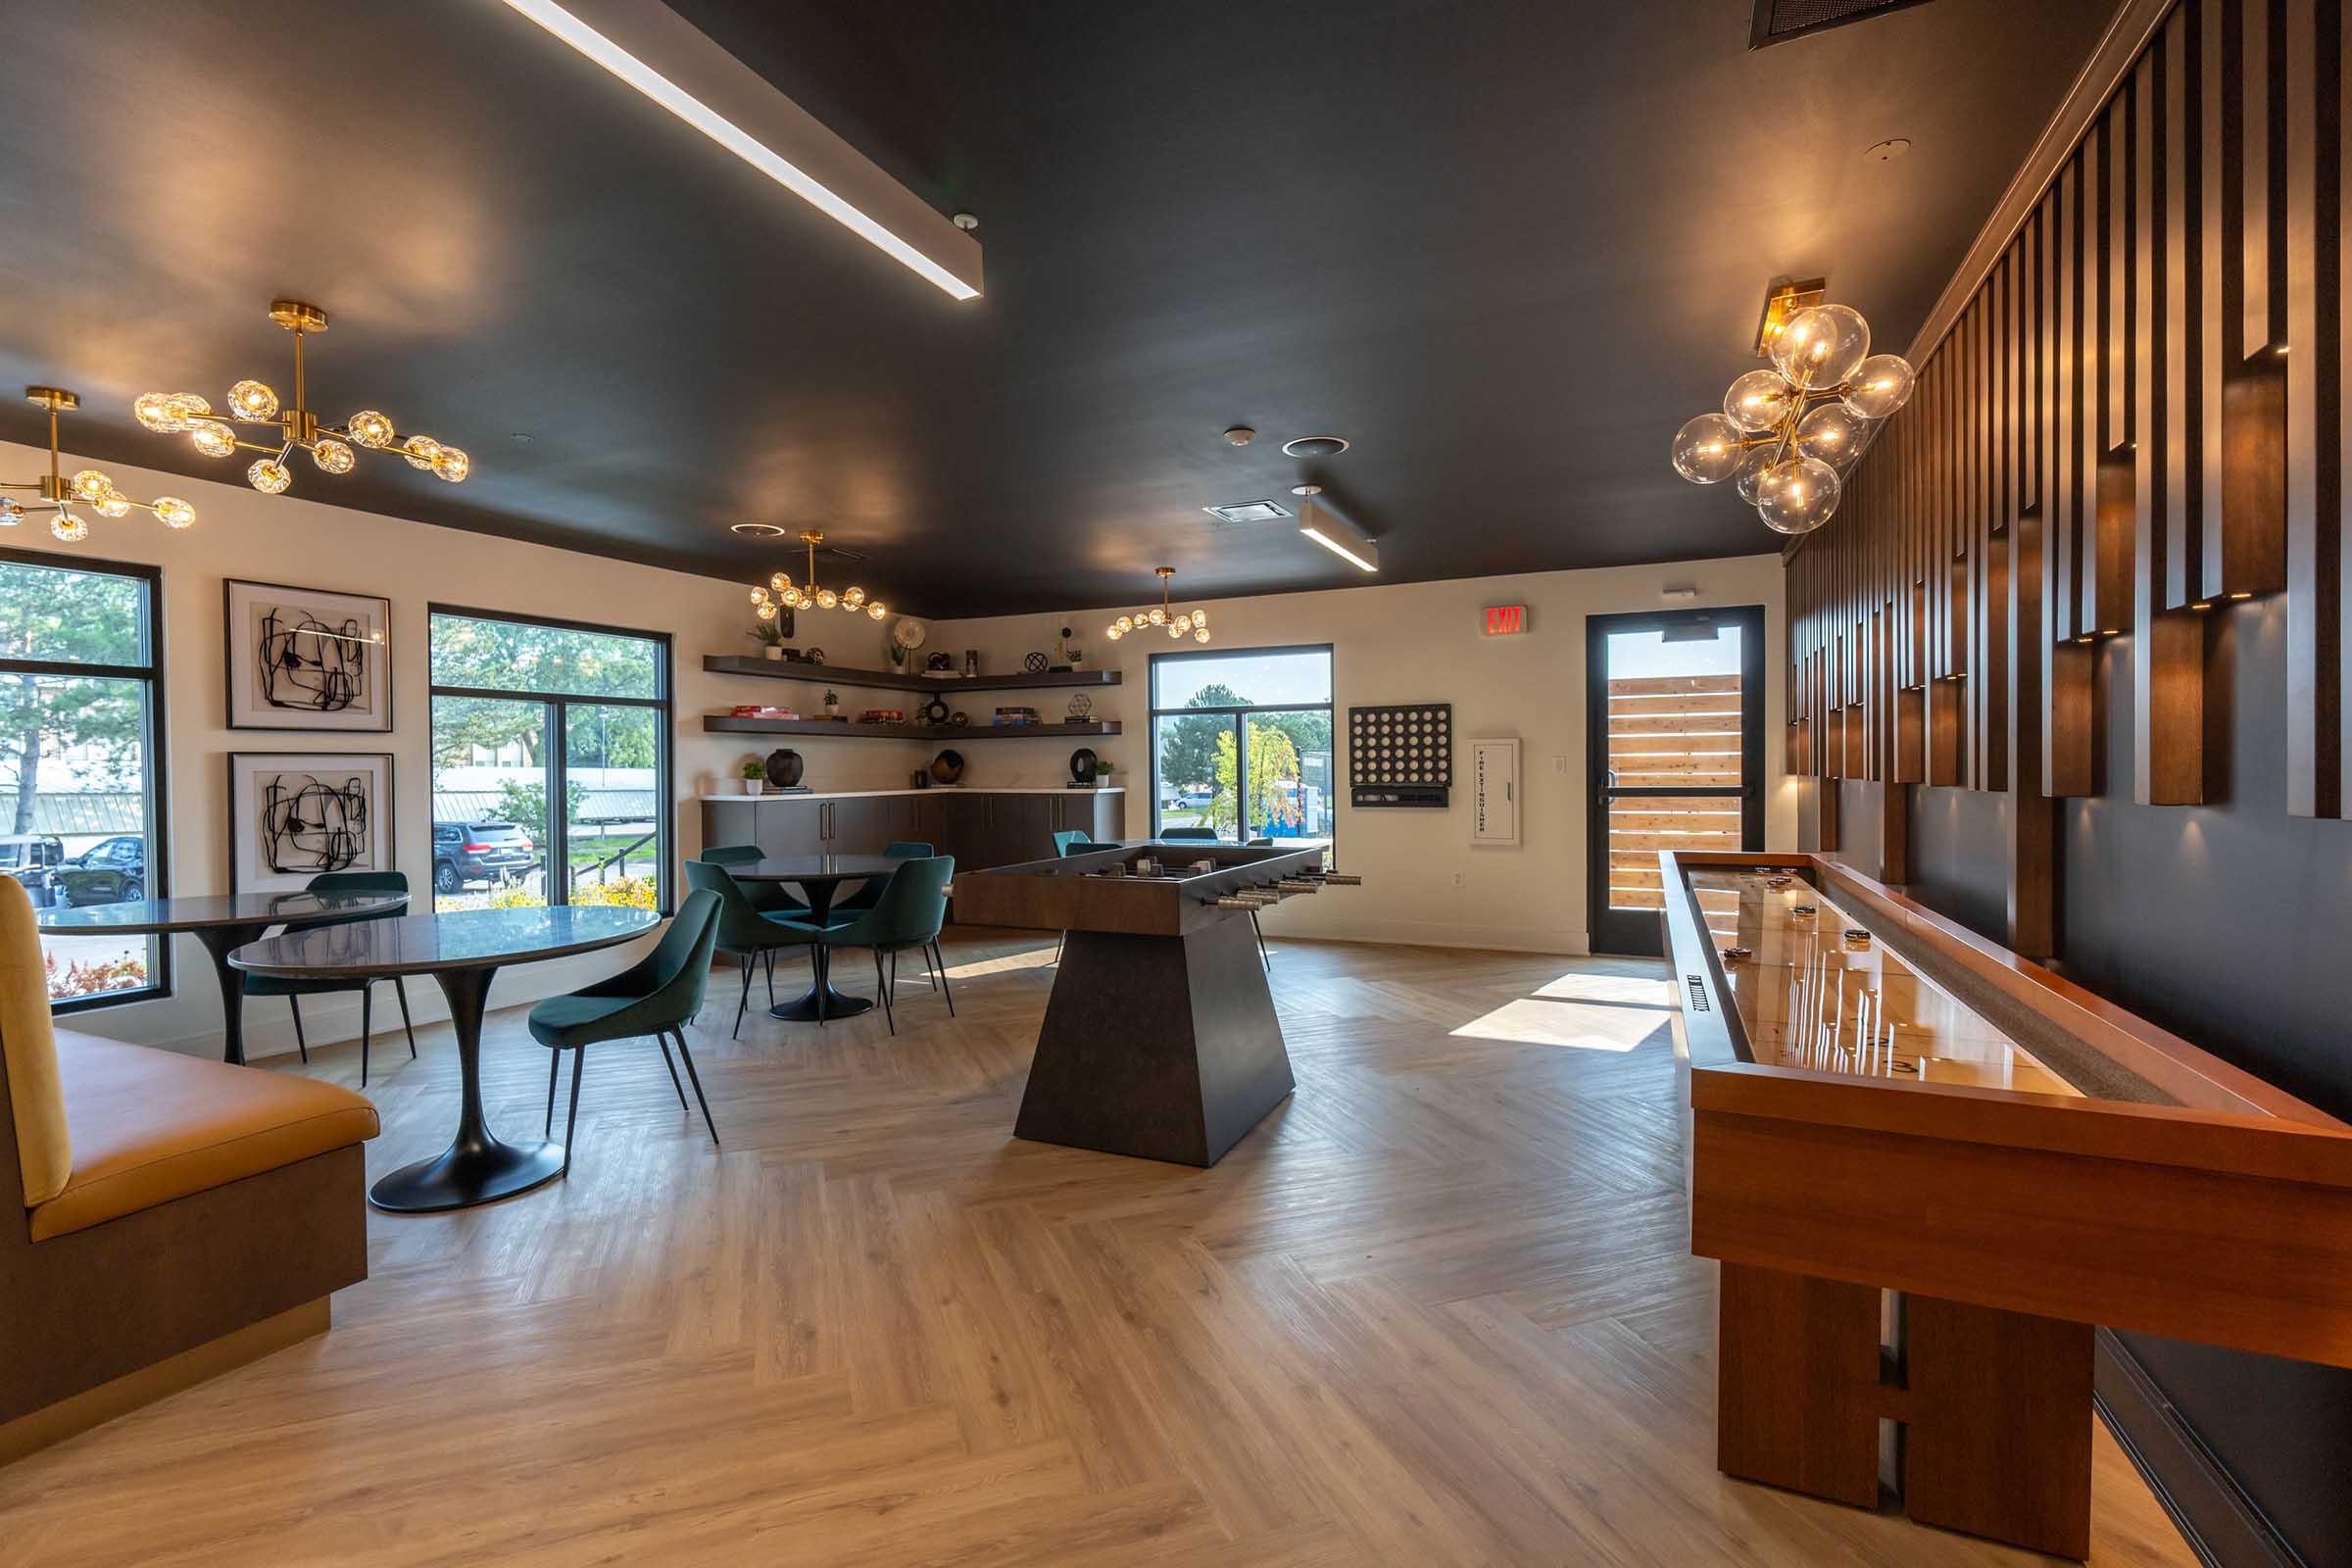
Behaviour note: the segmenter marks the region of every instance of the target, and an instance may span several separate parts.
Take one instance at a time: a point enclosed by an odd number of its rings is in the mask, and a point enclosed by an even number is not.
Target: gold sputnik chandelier
[[[1206,611],[1197,609],[1181,612],[1173,611],[1169,598],[1169,581],[1175,573],[1175,567],[1162,565],[1153,569],[1162,582],[1163,605],[1119,616],[1105,628],[1105,636],[1114,643],[1132,632],[1139,632],[1152,628],[1164,628],[1173,640],[1188,636],[1204,645],[1212,640],[1206,625]]]
[[[821,531],[805,530],[799,535],[808,550],[807,581],[797,586],[788,573],[780,570],[772,573],[766,585],[753,585],[749,597],[760,621],[773,621],[780,612],[813,608],[862,613],[879,622],[889,614],[884,602],[869,598],[864,588],[855,585],[839,591],[818,586],[815,553],[826,537]]]
[[[1673,439],[1672,462],[1684,478],[1703,485],[1731,479],[1741,498],[1755,506],[1767,527],[1786,534],[1803,534],[1826,523],[1839,503],[1843,480],[1886,419],[1906,403],[1916,372],[1901,356],[1870,354],[1870,328],[1860,314],[1845,306],[1824,304],[1795,312],[1774,332],[1769,310],[1764,350],[1774,366],[1741,374],[1729,386],[1722,411],[1688,420]]]
[[[242,450],[264,454],[245,470],[250,485],[266,494],[282,494],[293,482],[287,461],[296,448],[309,452],[318,469],[336,476],[350,472],[357,463],[354,447],[396,452],[412,466],[452,483],[463,481],[470,470],[468,454],[421,433],[399,437],[389,416],[365,409],[340,425],[322,426],[317,415],[305,406],[304,338],[327,328],[326,313],[313,304],[283,299],[272,302],[269,317],[294,335],[293,397],[282,407],[277,392],[260,380],[242,379],[230,388],[225,411],[215,412],[205,398],[193,393],[147,393],[134,400],[133,411],[140,423],[156,433],[189,433],[199,454],[222,459]],[[241,439],[231,422],[274,426],[279,435],[260,444]]]
[[[78,543],[89,537],[89,521],[73,510],[76,504],[107,517],[122,517],[135,508],[149,512],[171,528],[183,529],[197,521],[194,507],[178,497],[160,497],[153,503],[135,503],[122,494],[105,472],[85,467],[67,478],[60,473],[59,413],[79,407],[75,393],[55,387],[29,386],[25,390],[26,399],[49,414],[49,473],[24,483],[0,483],[0,490],[34,490],[40,498],[32,510],[46,508],[52,512],[49,525],[52,535],[64,543]],[[13,498],[0,497],[0,528],[22,525],[28,507]]]

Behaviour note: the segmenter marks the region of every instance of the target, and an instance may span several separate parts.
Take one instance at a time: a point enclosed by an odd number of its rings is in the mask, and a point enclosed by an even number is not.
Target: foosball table
[[[2352,1128],[1840,864],[1818,856],[1662,853],[1664,911],[1688,1095],[1691,1251],[1719,1260],[1716,1459],[1726,1473],[1872,1508],[1889,1487],[1913,1519],[2077,1559],[2087,1552],[2096,1328],[2124,1329],[2352,1367]]]
[[[1291,850],[1200,842],[1144,842],[1100,846],[1063,858],[958,875],[955,885],[957,922],[1064,932],[1059,964],[1014,1133],[1020,1138],[1199,1166],[1212,1165],[1295,1089],[1293,1074],[1250,918],[1258,909],[1362,880],[1329,871],[1322,847]]]

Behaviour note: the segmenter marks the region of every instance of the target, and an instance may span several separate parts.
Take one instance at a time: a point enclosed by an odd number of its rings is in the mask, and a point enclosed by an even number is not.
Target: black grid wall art
[[[1450,703],[1349,708],[1348,728],[1350,805],[1360,808],[1446,808],[1450,801],[1452,739]]]

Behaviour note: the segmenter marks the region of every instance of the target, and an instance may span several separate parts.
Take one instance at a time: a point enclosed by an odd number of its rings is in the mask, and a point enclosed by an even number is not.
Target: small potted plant
[[[742,761],[739,771],[743,782],[744,793],[748,796],[760,796],[763,792],[765,773],[763,762],[756,758]]]
[[[777,619],[758,622],[747,634],[761,644],[763,657],[770,661],[782,661],[784,654],[784,631]]]
[[[823,704],[825,713],[828,718],[840,717],[840,698],[835,690],[828,688],[824,694]]]

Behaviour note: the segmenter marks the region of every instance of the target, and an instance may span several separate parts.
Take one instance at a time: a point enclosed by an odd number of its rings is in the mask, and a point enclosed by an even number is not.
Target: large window
[[[433,889],[435,910],[570,904],[618,904],[666,909],[670,794],[670,646],[668,636],[434,606],[430,615]]]
[[[1301,846],[1332,842],[1334,790],[1332,653],[1327,647],[1155,655],[1152,661],[1152,830],[1209,828],[1229,843],[1263,837]]]
[[[38,907],[110,904],[163,896],[166,860],[158,802],[161,795],[158,576],[154,568],[0,550],[0,872],[21,882]],[[49,997],[60,1012],[169,993],[168,948],[151,936],[42,937]]]

